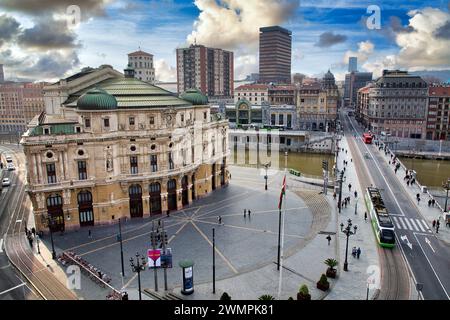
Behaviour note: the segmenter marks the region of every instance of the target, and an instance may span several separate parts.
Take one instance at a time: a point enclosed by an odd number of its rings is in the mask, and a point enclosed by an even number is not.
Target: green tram
[[[384,247],[391,248],[395,246],[395,239],[394,226],[386,208],[382,199],[381,194],[378,188],[370,187],[367,189],[365,202],[369,212],[373,229],[378,242],[380,246]]]

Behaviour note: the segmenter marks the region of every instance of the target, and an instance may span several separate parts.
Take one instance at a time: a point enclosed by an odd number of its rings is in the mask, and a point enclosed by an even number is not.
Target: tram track
[[[408,269],[404,257],[398,248],[386,249],[377,246],[377,250],[381,266],[381,288],[377,297],[380,300],[409,300],[410,285],[408,277]],[[354,139],[350,137],[347,141],[352,155],[355,168],[361,188],[364,191],[368,187],[372,185],[376,185],[372,176],[376,172],[369,170],[362,156],[362,154]],[[345,133],[351,132],[351,125],[347,116],[343,115],[345,127]]]
[[[25,162],[19,158],[20,154],[15,150],[2,146],[10,152],[15,159],[18,167],[17,173],[14,177],[15,186],[12,205],[15,205],[9,211],[11,217],[6,231],[5,242],[5,251],[10,262],[18,271],[32,286],[36,294],[45,300],[68,300],[77,299],[76,295],[57,279],[50,272],[34,255],[31,248],[25,243],[24,230],[27,222],[25,216],[28,211],[28,199],[26,198],[25,185],[22,181],[25,181],[23,172],[19,168],[19,164]]]

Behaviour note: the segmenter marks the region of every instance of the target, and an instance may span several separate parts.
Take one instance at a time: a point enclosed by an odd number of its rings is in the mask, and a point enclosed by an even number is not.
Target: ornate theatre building
[[[228,183],[227,158],[229,154],[228,143],[228,121],[211,115],[206,96],[195,90],[189,90],[179,97],[167,91],[134,78],[134,69],[125,69],[125,76],[107,65],[95,69],[85,68],[81,72],[45,88],[44,95],[46,110],[30,122],[21,142],[26,157],[27,175],[27,191],[32,203],[37,229],[44,231],[49,227],[55,231],[109,223],[121,217],[137,218],[163,214],[176,210]]]

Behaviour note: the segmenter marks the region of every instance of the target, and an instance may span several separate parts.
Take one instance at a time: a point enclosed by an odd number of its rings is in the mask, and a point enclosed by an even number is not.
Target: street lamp
[[[36,234],[36,242],[39,256],[41,253],[40,254],[40,249],[39,242],[40,242],[39,235]]]
[[[119,230],[118,239],[120,242],[120,246],[121,264],[122,278],[122,280],[124,276],[125,278],[124,267],[123,249],[122,237],[121,226],[121,218],[118,219],[119,223]]]
[[[265,170],[265,177],[264,175],[265,183],[265,190],[268,190],[268,169],[271,165],[271,162],[267,162],[269,163],[264,164]]]
[[[448,210],[448,206],[447,208],[448,202],[448,196],[450,188],[450,179],[449,177],[446,183],[443,183],[443,187],[446,191],[446,198],[444,208],[444,212],[447,212]]]
[[[139,253],[136,253],[136,262],[134,262],[133,258],[130,258],[130,264],[132,271],[138,274],[138,280],[139,296],[139,300],[142,300],[141,291],[141,285],[140,276],[140,272],[145,270],[145,257],[141,257]]]
[[[47,215],[46,220],[47,220],[47,224],[49,229],[51,242],[52,248],[52,259],[56,259],[56,253],[54,245],[53,234],[53,229],[54,221],[53,217],[50,216],[52,215]],[[44,217],[43,215],[43,219],[45,219]]]
[[[353,228],[354,231],[351,230],[352,224],[352,223],[351,219],[348,219],[347,224],[347,225],[344,229],[344,223],[342,223],[340,224],[341,230],[346,236],[347,237],[346,242],[346,249],[344,267],[344,271],[348,271],[348,258],[347,260],[348,254],[348,247],[349,237],[352,235],[356,234],[357,228],[356,224]]]
[[[344,171],[342,170],[340,174],[339,181],[338,179],[339,185],[339,192],[338,207],[339,213],[341,213],[342,203],[342,185],[344,178]]]

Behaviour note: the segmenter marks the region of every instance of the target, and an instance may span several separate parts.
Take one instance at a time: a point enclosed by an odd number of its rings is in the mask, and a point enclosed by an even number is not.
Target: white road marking
[[[425,236],[425,241],[430,247],[433,252],[434,254],[435,252],[435,251],[431,244],[430,240],[426,237]]]
[[[438,275],[437,274],[430,261],[423,248],[420,243],[420,242],[415,234],[414,235],[422,251],[430,266],[434,274],[442,288],[447,297],[447,299],[450,299],[450,298]]]
[[[1,239],[0,240],[0,253],[3,253],[3,242],[4,242],[3,238]]]
[[[397,217],[394,216],[392,217],[395,224],[395,227],[399,229],[401,229],[400,226],[399,222]]]
[[[402,241],[406,242],[407,246],[412,250],[412,245],[406,235],[403,235],[400,237]]]
[[[416,219],[417,224],[419,228],[420,228],[422,232],[425,232],[425,229],[424,229],[422,224],[420,220],[418,219]]]
[[[414,228],[414,231],[420,231],[418,227],[416,225],[414,219],[409,219],[411,223]]]
[[[0,292],[0,296],[16,289],[26,285],[26,283],[22,283],[16,286],[6,290],[2,292]]]
[[[411,230],[413,230],[411,225],[409,221],[409,219],[405,219],[406,224],[408,225],[408,229]]]
[[[403,219],[404,218],[399,218],[400,221],[402,226],[402,229],[407,229],[406,225]]]

